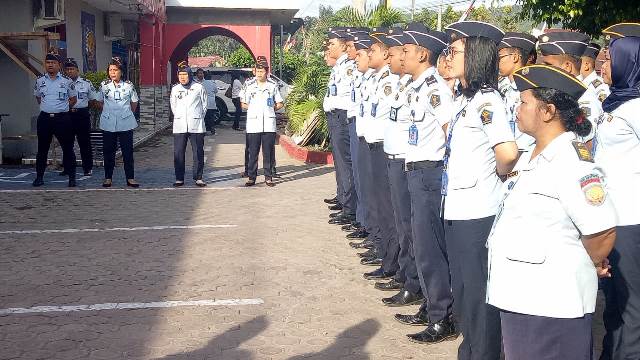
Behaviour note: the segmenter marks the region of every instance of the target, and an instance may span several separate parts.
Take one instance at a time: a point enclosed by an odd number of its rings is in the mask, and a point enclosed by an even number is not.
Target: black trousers
[[[245,174],[248,174],[249,154],[249,135],[247,132],[245,135],[245,142],[244,161],[244,170]]]
[[[347,110],[333,110],[333,137],[332,146],[334,149],[334,165],[336,168],[336,173],[340,175],[338,180],[342,182],[341,187],[343,193],[342,198],[343,212],[352,215],[356,215],[357,197],[355,189],[355,185],[351,158],[350,143],[349,125],[347,122]]]
[[[370,150],[371,158],[371,187],[370,191],[375,209],[375,218],[380,228],[380,240],[377,247],[378,254],[383,261],[383,269],[389,273],[395,273],[399,268],[398,262],[399,246],[391,197],[387,167],[387,156],[384,151],[382,146],[378,146]]]
[[[440,216],[441,202],[441,183],[442,165],[431,168],[418,169],[407,172],[411,197],[413,246],[417,271],[423,293],[427,300],[424,305],[428,311],[428,317],[431,322],[441,321],[450,315],[453,301],[451,290],[450,274],[442,220]]]
[[[70,117],[68,112],[52,114],[41,112],[38,117],[37,122],[38,149],[36,159],[36,169],[37,177],[41,178],[43,177],[47,166],[48,154],[53,137],[54,135],[60,144],[63,154],[63,165],[65,173],[69,174],[70,178],[75,178],[76,170],[76,159],[74,149],[73,130]]]
[[[501,344],[500,316],[498,309],[486,303],[486,288],[488,272],[488,252],[485,246],[494,219],[492,215],[486,218],[466,220],[445,220],[444,224],[446,245],[449,262],[454,303],[453,308],[456,317],[458,328],[463,333],[463,340],[458,349],[458,360],[500,360]]]
[[[205,114],[205,118],[204,119],[205,123],[205,127],[207,131],[212,131],[214,128],[217,122],[217,118],[218,110],[216,109],[208,109]]]
[[[86,174],[91,171],[93,167],[93,159],[92,148],[90,138],[91,123],[90,118],[90,114],[87,108],[80,109],[75,109],[70,112],[71,121],[72,123],[73,135],[77,141],[79,146],[83,169]]]
[[[371,169],[371,153],[367,143],[363,137],[360,137],[358,143],[358,151],[357,172],[359,172],[359,178],[361,190],[364,195],[360,198],[361,204],[367,209],[364,213],[365,218],[364,223],[366,229],[369,234],[368,237],[373,240],[377,245],[380,241],[380,229],[375,217],[376,208],[373,199],[373,194],[375,190],[372,186]]]
[[[189,141],[191,145],[193,156],[193,180],[201,180],[203,176],[204,162],[204,133],[173,133],[174,143],[174,162],[175,176],[177,181],[184,181],[185,167],[185,156],[187,141]]]
[[[249,152],[248,173],[249,180],[254,180],[257,178],[258,162],[258,156],[262,146],[263,163],[264,175],[266,179],[271,179],[273,175],[272,173],[274,158],[275,160],[275,148],[276,132],[264,132],[260,133],[251,133],[247,134]]]
[[[404,168],[405,161],[402,157],[398,159],[390,159],[387,164],[388,170],[389,182],[395,222],[399,244],[399,249],[398,261],[399,269],[395,277],[397,281],[404,282],[404,288],[415,294],[421,291],[420,281],[418,277],[414,255],[411,224],[412,207],[408,184],[407,175]]]
[[[587,314],[580,318],[555,318],[527,315],[509,312],[500,312],[501,321],[503,332],[503,337],[505,360],[592,360],[592,314]]]
[[[115,165],[115,154],[119,143],[122,154],[126,179],[134,179],[134,168],[133,145],[133,130],[129,130],[127,131],[112,132],[106,131],[103,132],[103,147],[104,157],[105,179],[112,179]]]
[[[337,129],[336,123],[337,121],[337,117],[335,111],[330,111],[325,113],[326,115],[330,141],[334,167],[336,183],[336,196],[340,204],[344,204],[345,200],[344,197],[344,193],[343,178],[344,176],[342,172],[343,168],[340,166],[338,166],[337,159],[339,156],[338,151],[339,145],[334,144],[340,136],[336,133]]]
[[[232,98],[232,103],[233,103],[236,110],[235,109],[235,114],[233,126],[233,129],[238,129],[239,125],[240,119],[242,112],[241,102],[239,97],[235,97],[237,98]]]
[[[616,240],[614,248],[608,258],[610,259],[612,277],[605,280],[603,288],[605,296],[605,308],[603,316],[606,333],[603,344],[603,350],[600,360],[617,360],[640,359],[640,225],[616,226]]]

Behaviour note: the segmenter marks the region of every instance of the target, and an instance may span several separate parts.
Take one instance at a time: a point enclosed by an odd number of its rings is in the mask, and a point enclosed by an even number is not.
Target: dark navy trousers
[[[341,174],[342,169],[337,163],[339,155],[338,153],[339,145],[336,145],[336,142],[339,136],[336,132],[336,114],[333,110],[332,111],[326,112],[327,122],[329,133],[330,141],[335,173],[336,183],[336,196],[340,204],[344,204],[344,194],[342,176],[343,178],[342,172]]]
[[[640,359],[640,225],[616,226],[616,240],[614,248],[608,258],[612,267],[611,271],[612,277],[605,280],[603,288],[606,300],[603,317],[606,333],[603,344],[603,350],[600,360],[617,360]]]
[[[501,349],[500,313],[498,309],[486,303],[486,288],[488,272],[488,251],[485,245],[494,220],[494,216],[484,218],[465,220],[445,220],[444,225],[446,245],[450,267],[451,281],[454,301],[453,308],[458,328],[463,333],[463,340],[458,349],[458,360],[499,360]]]
[[[395,159],[389,159],[387,164],[391,197],[397,234],[399,245],[398,263],[399,269],[395,277],[396,280],[404,283],[404,288],[415,294],[421,291],[420,281],[418,277],[414,255],[411,224],[411,218],[412,208],[409,190],[404,158],[397,158]]]
[[[363,195],[359,200],[365,209],[364,214],[364,223],[366,231],[369,233],[368,238],[374,241],[377,250],[380,239],[380,229],[375,219],[375,214],[376,210],[372,192],[373,190],[372,185],[371,154],[367,143],[364,137],[358,137],[358,152],[357,171],[359,174],[359,179],[360,185]]]
[[[347,110],[332,110],[333,118],[332,145],[334,157],[334,165],[339,184],[341,182],[343,212],[355,216],[357,203],[357,198],[353,176],[352,162],[351,158],[349,126],[347,118]]]
[[[358,171],[359,151],[359,140],[356,131],[356,127],[355,118],[351,118],[348,126],[349,134],[349,146],[351,158],[351,167],[353,178],[354,189],[356,196],[356,219],[362,226],[366,226],[365,219],[365,207],[363,204],[363,198],[362,187],[360,183],[360,172]]]

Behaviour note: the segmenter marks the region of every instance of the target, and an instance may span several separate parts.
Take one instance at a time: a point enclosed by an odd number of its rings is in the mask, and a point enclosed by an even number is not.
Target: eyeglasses
[[[444,50],[444,52],[446,57],[454,58],[457,54],[463,53],[466,51],[462,50],[459,50],[452,47],[449,47]]]
[[[511,53],[507,53],[509,54],[498,55],[498,59],[500,60],[504,58],[515,54]]]

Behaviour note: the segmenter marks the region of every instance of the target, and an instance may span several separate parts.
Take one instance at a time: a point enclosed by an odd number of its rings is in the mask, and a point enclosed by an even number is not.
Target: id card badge
[[[378,104],[376,103],[372,103],[371,106],[371,116],[374,117],[375,117],[377,112],[377,108]]]
[[[515,129],[516,125],[515,120],[511,119],[509,122],[511,130],[513,135],[515,135]]]
[[[397,116],[398,108],[391,107],[389,119],[392,121],[396,122],[397,120]]]
[[[58,92],[58,100],[66,100],[66,95],[68,95],[64,92]]]
[[[114,100],[122,100],[121,93],[119,90],[116,90],[114,93]]]
[[[360,110],[359,115],[360,117],[364,117],[364,105],[362,102],[360,105]]]
[[[87,97],[87,93],[79,92],[78,93],[78,98],[81,99],[86,99]]]
[[[409,145],[417,146],[418,142],[418,129],[416,125],[414,124],[412,124],[409,128],[409,137],[408,141]]]
[[[442,180],[441,194],[442,196],[446,196],[447,195],[448,181],[448,175],[446,170],[442,172],[441,182]]]
[[[274,101],[272,97],[268,97],[267,100],[267,106],[269,107],[273,107],[274,105]]]
[[[335,84],[331,84],[333,85],[330,85],[329,90],[330,88],[330,95],[332,96],[336,96],[337,94],[337,86]]]
[[[355,89],[352,89],[351,94],[351,101],[354,102],[356,101],[356,96]]]

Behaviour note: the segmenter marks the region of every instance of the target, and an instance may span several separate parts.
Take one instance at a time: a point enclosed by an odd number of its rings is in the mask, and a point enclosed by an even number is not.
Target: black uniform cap
[[[177,63],[177,71],[178,73],[182,72],[191,73],[191,70],[189,66],[188,65],[187,61],[184,61],[184,60]]]
[[[557,31],[543,34],[539,36],[539,48],[543,56],[552,55],[560,55],[565,54],[580,57],[582,56],[589,43],[590,39],[588,35],[582,33],[570,31]]]
[[[610,26],[603,30],[604,35],[607,40],[611,40],[624,37],[640,37],[640,23],[621,23]]]
[[[66,68],[75,67],[73,68],[78,68],[77,62],[72,58],[67,58],[64,64],[64,67]]]
[[[365,34],[369,34],[369,30],[368,28],[360,27],[349,27],[345,29],[345,36],[344,38],[348,41],[354,41],[354,37]]]
[[[514,80],[519,91],[524,91],[529,89],[542,88],[552,88],[563,92],[577,100],[583,95],[587,88],[582,82],[572,75],[558,68],[545,65],[532,65],[519,68],[514,73]]]
[[[402,40],[403,32],[402,28],[398,27],[394,27],[388,29],[386,34],[379,37],[379,41],[390,47],[398,46],[402,46],[403,44]]]
[[[369,34],[370,38],[372,39],[374,43],[377,42],[381,42],[382,44],[382,39],[386,36],[390,28],[386,27],[375,27],[373,28],[372,28]]]
[[[416,22],[409,24],[403,34],[401,41],[405,44],[411,44],[421,46],[426,48],[437,54],[441,53],[446,47],[450,36],[443,32],[428,29],[424,24]]]
[[[450,36],[450,41],[452,42],[460,38],[469,37],[484,37],[493,41],[498,45],[504,36],[504,32],[494,25],[488,23],[477,21],[461,21],[449,25],[445,28],[445,32]]]
[[[596,43],[590,42],[592,43],[589,43],[582,56],[587,57],[594,59],[596,59],[601,49],[601,46]]]
[[[52,60],[57,61],[60,63],[62,63],[61,57],[58,54],[51,52],[47,54],[46,55],[45,60]]]
[[[360,34],[362,35],[358,35],[353,38],[355,50],[365,50],[370,48],[374,41],[370,38],[368,34]]]
[[[328,32],[327,37],[330,39],[346,39],[347,37],[346,27],[332,27],[328,29]]]
[[[507,48],[513,48],[513,47],[522,49],[527,54],[531,52],[535,47],[536,41],[537,43],[537,38],[532,35],[526,33],[512,32],[506,32],[504,36],[498,45],[498,49]]]

